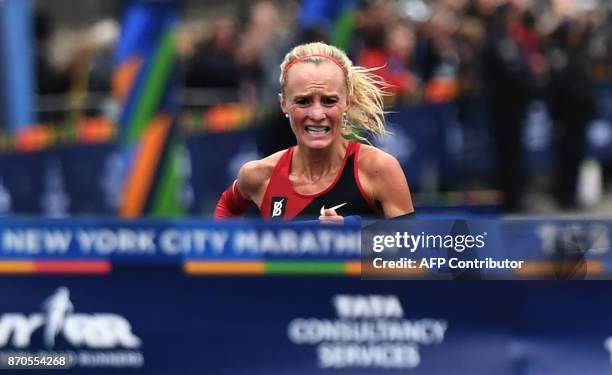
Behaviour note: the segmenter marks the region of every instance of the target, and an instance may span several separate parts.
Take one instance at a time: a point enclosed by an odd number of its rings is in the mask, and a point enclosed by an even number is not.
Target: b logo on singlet
[[[285,212],[286,205],[286,201],[287,197],[272,197],[271,218],[283,217]]]

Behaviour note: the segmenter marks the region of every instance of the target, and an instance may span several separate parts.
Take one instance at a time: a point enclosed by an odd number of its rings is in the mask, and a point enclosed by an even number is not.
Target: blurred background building
[[[295,141],[277,103],[279,65],[285,53],[297,43],[322,40],[345,49],[356,64],[374,68],[392,87],[387,101],[389,126],[394,136],[370,141],[396,156],[407,174],[418,212],[559,214],[563,213],[609,214],[612,210],[612,3],[602,0],[411,0],[195,1],[6,0],[0,6],[5,22],[2,39],[0,97],[0,215],[33,215],[210,216],[216,200],[244,162],[291,146]],[[167,116],[169,125],[158,146],[140,143],[160,115]],[[145,148],[158,157],[139,159],[134,150]],[[154,11],[140,9],[144,5],[169,9],[153,16]],[[140,193],[138,207],[124,204]],[[147,184],[128,186],[145,175]],[[132,165],[150,165],[139,170]]]

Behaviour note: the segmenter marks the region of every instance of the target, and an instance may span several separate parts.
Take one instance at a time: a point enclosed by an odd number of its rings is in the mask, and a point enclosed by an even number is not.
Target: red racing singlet
[[[290,220],[298,217],[305,218],[319,217],[323,209],[335,209],[340,216],[349,216],[353,215],[366,216],[380,215],[380,211],[373,201],[362,188],[358,175],[358,157],[360,146],[358,142],[350,141],[340,170],[333,183],[326,189],[316,194],[301,194],[295,191],[289,179],[292,157],[295,146],[289,149],[283,153],[275,167],[269,182],[262,202],[259,208],[263,217],[269,219],[281,219]]]

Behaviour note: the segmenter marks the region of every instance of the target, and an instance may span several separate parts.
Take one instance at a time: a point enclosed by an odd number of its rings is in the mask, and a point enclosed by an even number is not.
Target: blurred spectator
[[[421,40],[420,52],[421,54],[419,72],[426,85],[426,91],[425,95],[428,100],[432,102],[446,102],[456,98],[457,92],[457,83],[459,64],[459,57],[456,43],[454,39],[454,34],[458,27],[458,22],[457,15],[442,4],[432,7],[433,11],[432,17],[426,24],[424,28],[424,36]]]
[[[237,53],[237,59],[243,79],[243,98],[249,101],[253,103],[258,102],[264,105],[277,107],[277,93],[281,90],[278,80],[280,73],[279,63],[290,46],[290,39],[291,35],[283,24],[281,11],[277,5],[270,1],[258,1],[251,7],[247,25],[243,31]],[[251,93],[246,98],[244,93]]]
[[[554,36],[550,57],[551,72],[548,99],[549,110],[555,126],[555,195],[562,208],[573,208],[576,203],[576,188],[579,168],[585,152],[585,135],[588,122],[595,117],[595,100],[592,83],[589,74],[589,58],[586,49],[588,45],[586,31],[583,25],[576,21],[566,21],[560,25]]]
[[[110,19],[102,20],[93,25],[90,31],[90,44],[94,47],[89,65],[88,78],[88,90],[94,92],[102,92],[106,93],[110,92],[110,85],[113,68],[113,57],[115,45],[119,34],[119,27],[116,21]]]
[[[187,88],[203,88],[224,89],[231,90],[236,96],[240,85],[239,68],[236,62],[237,32],[234,23],[230,20],[226,18],[221,18],[214,22],[210,31],[210,37],[196,47],[195,52],[188,60],[185,65],[184,78],[184,83]]]
[[[522,51],[530,70],[536,74],[542,75],[547,69],[546,63],[540,43],[540,37],[535,27],[535,17],[531,12],[527,11],[520,15],[520,21],[511,25],[509,31],[512,37],[520,47]]]
[[[295,137],[285,117],[278,104],[278,94],[281,90],[279,81],[280,71],[279,61],[283,60],[285,53],[290,49],[293,36],[290,26],[293,20],[274,2],[266,0],[257,2],[251,7],[247,25],[243,32],[238,54],[238,60],[243,73],[249,76],[243,90],[250,94],[249,98],[250,104],[258,103],[264,111],[268,111],[265,121],[268,126],[269,132],[262,134],[257,142],[263,154],[271,154],[279,150],[291,147],[295,144]]]
[[[389,28],[386,41],[386,46],[388,70],[390,74],[388,82],[392,83],[396,88],[395,90],[399,95],[404,97],[415,93],[417,89],[419,79],[411,70],[413,63],[413,56],[416,39],[415,33],[410,25],[404,22],[398,22]]]
[[[485,41],[485,32],[483,24],[477,17],[465,16],[461,21],[457,34],[457,51],[459,59],[458,75],[459,95],[464,96],[472,96],[482,94],[481,88],[482,82],[481,82],[483,66],[479,57]]]
[[[37,82],[36,91],[39,96],[39,107],[42,109],[38,116],[38,121],[42,123],[59,123],[63,118],[63,114],[61,110],[64,105],[65,98],[40,98],[40,96],[57,95],[64,95],[68,93],[70,89],[70,76],[68,72],[56,66],[52,61],[51,56],[50,45],[54,30],[53,20],[42,10],[37,10],[34,16],[34,25],[36,41],[35,56],[36,82]],[[40,99],[44,100],[40,104]]]
[[[414,44],[414,34],[410,26],[404,23],[398,22],[390,27],[388,30],[381,25],[374,25],[369,27],[363,31],[364,47],[361,51],[357,60],[359,65],[369,68],[375,68],[377,73],[389,86],[386,90],[397,95],[401,98],[404,98],[415,92],[417,84],[417,78],[409,71]]]
[[[522,125],[529,103],[535,94],[535,87],[534,76],[524,51],[519,42],[511,32],[520,15],[510,4],[504,4],[497,7],[487,19],[487,38],[483,56],[485,92],[490,115],[490,125],[492,129],[497,160],[498,184],[504,195],[502,208],[506,211],[518,211],[521,207],[521,194],[526,182],[522,162],[523,157],[522,138]]]
[[[54,25],[52,20],[45,12],[38,10],[35,15],[35,24],[36,46],[35,54],[36,62],[37,94],[42,95],[64,93],[68,93],[70,86],[69,74],[53,64],[51,57],[50,44],[54,29]]]
[[[416,38],[414,31],[409,23],[398,18],[393,3],[386,1],[375,1],[366,4],[360,11],[357,37],[362,41],[355,62],[363,67],[376,69],[376,73],[389,85],[385,90],[396,95],[400,99],[405,99],[416,93],[419,81],[410,69],[413,63],[413,55]]]
[[[37,45],[35,53],[36,63],[37,88],[39,109],[39,122],[60,125],[69,118],[74,120],[83,115],[98,115],[104,112],[110,89],[111,74],[113,67],[113,57],[115,44],[119,33],[119,27],[116,21],[112,19],[102,20],[83,30],[65,31],[56,37],[52,21],[44,11],[38,10],[34,16]],[[54,61],[52,51],[61,58],[61,64]]]

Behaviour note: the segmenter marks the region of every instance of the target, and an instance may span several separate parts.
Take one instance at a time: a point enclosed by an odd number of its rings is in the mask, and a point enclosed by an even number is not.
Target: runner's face
[[[289,70],[285,85],[284,93],[281,97],[281,106],[284,112],[288,114],[293,132],[296,136],[298,144],[304,146],[315,149],[321,149],[330,146],[333,142],[341,137],[341,127],[343,119],[343,113],[348,109],[347,91],[343,71],[332,62],[324,61],[319,63],[301,62],[296,64]]]

